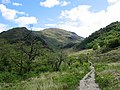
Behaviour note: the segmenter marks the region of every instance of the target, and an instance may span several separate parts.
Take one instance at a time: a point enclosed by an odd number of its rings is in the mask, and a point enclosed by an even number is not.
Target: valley
[[[56,28],[51,28],[40,31],[31,31],[24,27],[21,27],[13,28],[7,31],[0,33],[0,90],[77,90],[119,90],[120,88],[120,22],[114,22],[109,25],[95,32],[88,37],[86,38],[81,37],[76,34],[75,33]]]

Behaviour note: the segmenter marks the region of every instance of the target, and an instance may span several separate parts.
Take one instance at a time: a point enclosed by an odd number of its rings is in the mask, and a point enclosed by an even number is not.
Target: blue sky
[[[1,0],[0,3],[0,32],[7,30],[13,27],[21,27],[25,26],[29,28],[29,24],[33,24],[33,29],[36,30],[41,30],[45,28],[59,28],[74,32],[81,36],[86,37],[88,36],[95,31],[111,23],[111,22],[120,21],[120,13],[118,12],[120,8],[120,0]]]

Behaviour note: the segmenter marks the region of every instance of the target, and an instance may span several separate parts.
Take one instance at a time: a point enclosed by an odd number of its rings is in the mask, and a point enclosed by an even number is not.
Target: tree
[[[83,62],[88,62],[88,57],[89,59],[88,55],[84,54],[80,54],[78,58],[78,60],[80,63],[81,64],[85,63]]]
[[[60,69],[61,63],[65,61],[66,59],[66,55],[65,52],[64,54],[62,50],[61,52],[52,54],[52,55],[49,60],[50,65],[51,64],[54,71],[59,71]]]
[[[20,47],[18,49],[24,54],[26,58],[25,63],[26,63],[26,67],[24,68],[26,68],[26,72],[30,72],[32,68],[31,65],[33,61],[33,59],[34,61],[36,57],[39,56],[40,52],[39,53],[40,49],[40,48],[44,48],[42,47],[41,46],[40,40],[39,42],[37,37],[32,35],[33,34],[31,29],[31,32],[26,35],[23,39],[25,41],[20,41],[20,43],[18,47]],[[21,60],[21,65],[20,65],[22,68],[22,62]]]
[[[100,48],[99,44],[97,43],[96,42],[93,46],[93,50],[98,50],[96,49]]]

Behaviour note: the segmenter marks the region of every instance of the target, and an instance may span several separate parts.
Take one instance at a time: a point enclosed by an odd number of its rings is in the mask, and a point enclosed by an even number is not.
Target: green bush
[[[4,83],[10,83],[15,82],[20,80],[20,76],[17,76],[16,74],[8,72],[3,72],[1,73],[0,74],[0,82],[2,83],[6,82]]]
[[[106,90],[105,88],[111,87],[113,85],[113,80],[114,80],[113,76],[109,74],[110,75],[106,74],[106,75],[98,75],[96,74],[96,82],[99,83],[99,85],[102,90]],[[108,89],[107,90],[108,90]]]

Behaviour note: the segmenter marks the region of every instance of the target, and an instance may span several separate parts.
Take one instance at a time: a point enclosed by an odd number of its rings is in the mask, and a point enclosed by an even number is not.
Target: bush
[[[102,47],[100,50],[101,53],[105,53],[111,50],[113,50],[109,47]]]
[[[102,90],[104,89],[107,90],[105,88],[111,87],[113,83],[112,83],[114,79],[112,75],[105,74],[107,75],[96,75],[96,82],[100,84],[99,85]]]
[[[120,46],[120,42],[119,38],[115,38],[117,39],[111,39],[108,44],[108,47],[113,48]]]
[[[17,76],[16,74],[8,72],[2,72],[4,73],[0,73],[0,82],[2,83],[6,82],[7,83],[17,82],[16,81],[20,80],[20,76]]]

